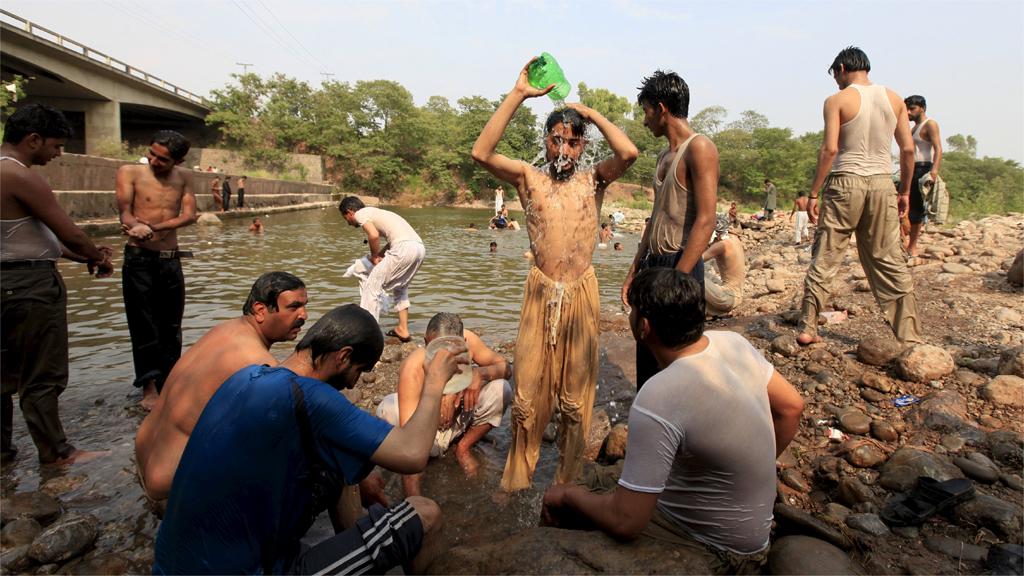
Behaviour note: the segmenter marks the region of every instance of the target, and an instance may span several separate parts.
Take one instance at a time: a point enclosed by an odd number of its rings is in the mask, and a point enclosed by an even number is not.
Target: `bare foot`
[[[819,343],[823,341],[820,336],[812,336],[808,334],[804,333],[800,333],[797,337],[797,342],[801,345],[808,345],[814,343]]]
[[[501,507],[506,507],[510,502],[511,498],[511,494],[503,490],[499,489],[492,497],[492,501],[496,504]]]
[[[144,385],[143,394],[143,398],[140,402],[140,407],[148,411],[152,411],[155,407],[159,397],[154,381],[151,381]]]
[[[457,460],[468,477],[475,477],[479,471],[479,463],[476,458],[472,456],[471,452],[468,450],[456,450],[456,456]]]
[[[66,458],[61,458],[52,463],[44,464],[44,466],[58,466],[68,464],[80,464],[89,462],[106,456],[111,453],[108,451],[89,451],[77,450]]]

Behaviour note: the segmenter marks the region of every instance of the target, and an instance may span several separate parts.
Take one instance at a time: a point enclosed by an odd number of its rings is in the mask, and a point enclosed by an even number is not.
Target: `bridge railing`
[[[53,31],[24,19],[5,10],[0,9],[0,14],[15,21],[29,34],[37,39],[55,44],[73,52],[80,54],[93,62],[127,74],[148,84],[161,88],[181,97],[204,106],[213,105],[208,99],[200,95],[192,93],[146,72]]]

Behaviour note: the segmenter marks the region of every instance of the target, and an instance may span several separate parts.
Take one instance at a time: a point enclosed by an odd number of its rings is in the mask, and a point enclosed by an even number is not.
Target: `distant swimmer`
[[[607,243],[613,236],[613,234],[609,227],[609,223],[602,223],[601,228],[599,232],[599,241],[598,248],[607,248]]]
[[[476,228],[474,223],[470,223],[467,228],[466,228],[462,230],[469,231],[477,231],[477,228]]]
[[[261,234],[264,232],[264,228],[262,224],[258,218],[254,218],[248,230],[248,231],[252,233]]]
[[[614,250],[619,251],[623,250],[622,244],[618,242],[615,242],[613,248]]]
[[[497,252],[498,250],[498,245],[496,242],[492,241],[489,246],[489,251],[492,252]]]
[[[575,102],[548,115],[543,135],[547,164],[539,168],[494,152],[515,111],[528,99],[547,94],[555,85],[539,90],[528,85],[528,64],[521,71],[514,87],[487,124],[472,149],[472,157],[493,176],[516,187],[524,207],[531,249],[537,260],[527,278],[515,353],[517,387],[511,416],[512,441],[501,484],[506,492],[530,487],[543,435],[556,397],[561,411],[562,425],[555,482],[569,482],[580,475],[595,395],[598,359],[597,336],[600,306],[597,282],[591,262],[597,240],[594,234],[607,186],[623,175],[639,154],[625,133],[597,112]],[[586,145],[585,123],[593,124],[602,133],[613,154],[588,169],[577,166]]]

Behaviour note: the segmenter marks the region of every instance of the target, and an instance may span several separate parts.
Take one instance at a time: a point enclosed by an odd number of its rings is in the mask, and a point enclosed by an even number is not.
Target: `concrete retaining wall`
[[[55,194],[59,203],[72,219],[76,221],[119,218],[115,192],[99,191],[56,191]],[[247,193],[245,197],[245,209],[257,209],[315,203],[340,201],[340,196],[328,194],[264,194],[251,196]],[[216,205],[212,194],[196,194],[198,212],[216,211]],[[233,193],[231,201],[231,209],[237,208],[237,196]]]
[[[243,156],[235,151],[209,148],[192,148],[186,156],[184,165],[188,167],[199,166],[202,171],[210,167],[223,171],[234,178],[254,169],[248,166]],[[320,155],[302,154],[289,154],[289,158],[285,163],[288,167],[301,166],[305,171],[305,181],[313,183],[322,183],[325,179],[324,159]],[[302,170],[294,168],[289,169],[289,173],[297,177],[302,177]]]

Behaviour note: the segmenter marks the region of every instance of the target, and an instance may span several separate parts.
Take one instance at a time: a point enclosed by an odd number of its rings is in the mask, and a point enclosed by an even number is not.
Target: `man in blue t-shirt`
[[[439,420],[441,392],[448,379],[458,370],[456,355],[466,350],[438,353],[428,367],[418,408],[403,428],[395,428],[353,406],[338,390],[354,387],[361,372],[371,370],[383,351],[383,338],[373,315],[352,304],[329,311],[311,328],[290,357],[277,367],[251,365],[230,376],[210,399],[194,429],[177,468],[164,517],[157,536],[154,574],[355,573],[383,573],[401,564],[407,573],[423,573],[442,548],[440,509],[432,500],[414,496],[387,507],[374,503],[356,526],[310,548],[299,541],[321,512],[336,502],[343,486],[359,484],[376,464],[404,475],[418,473],[425,468]]]

